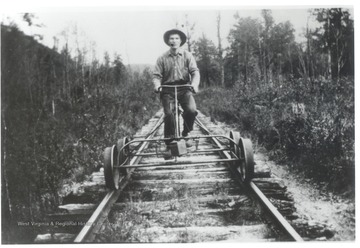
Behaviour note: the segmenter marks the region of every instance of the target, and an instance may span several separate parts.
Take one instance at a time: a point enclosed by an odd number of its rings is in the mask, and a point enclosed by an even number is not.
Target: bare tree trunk
[[[2,117],[3,129],[3,137],[2,144],[3,158],[1,167],[2,169],[2,174],[4,185],[3,185],[6,195],[6,197],[3,202],[7,203],[6,206],[8,211],[9,222],[11,222],[13,218],[13,211],[12,202],[10,197],[8,180],[7,167],[8,167],[7,162],[7,149],[6,151],[7,145],[6,147],[7,141],[7,128],[5,120],[5,116],[3,113]]]
[[[188,15],[186,13],[185,18],[186,22],[185,23],[187,34],[187,39],[188,51],[191,52],[192,52],[192,42],[193,44],[192,37],[192,33],[194,29],[195,25],[195,23],[191,25],[188,19]]]
[[[301,67],[299,68],[303,70],[301,71],[299,72],[301,73],[303,78],[307,78],[308,76],[308,74],[305,61],[302,54],[303,53],[301,48],[302,47],[298,48],[299,59],[300,65]]]
[[[238,63],[238,72],[237,79],[240,83],[241,79],[241,47],[239,44],[238,51],[238,59],[237,57]]]
[[[59,39],[57,37],[53,36],[54,46],[53,44],[53,49],[57,52],[58,51],[58,47]]]
[[[218,57],[220,68],[220,83],[223,88],[224,86],[224,66],[223,51],[222,47],[220,31],[220,28],[221,16],[219,11],[217,18],[217,27],[218,45]]]
[[[55,115],[55,102],[53,98],[52,103],[52,113],[54,117]]]
[[[306,29],[307,47],[307,53],[308,71],[309,77],[315,77],[315,71],[312,56],[313,58],[312,47],[312,39],[310,34],[312,31],[313,30],[309,29],[309,19],[312,15],[312,13],[309,9],[308,13],[309,13],[307,20]]]
[[[289,43],[288,46],[288,54],[290,65],[290,70],[292,76],[294,73],[292,60],[291,55],[291,43]]]
[[[308,22],[307,24],[306,32],[307,42],[307,54],[306,52],[307,58],[307,70],[309,74],[310,78],[311,77],[310,66],[310,40],[309,33]]]
[[[259,54],[259,62],[261,77],[261,79],[264,79],[265,77],[264,65],[263,60],[263,51],[261,43],[260,35],[260,31],[258,29],[258,38]]]
[[[340,78],[340,74],[341,70],[343,67],[345,63],[344,58],[343,60],[344,56],[344,49],[343,47],[339,47],[339,41],[337,38],[337,57],[338,55],[337,60],[337,80],[341,79]]]
[[[225,76],[224,69],[225,71],[224,66],[224,62],[222,59],[222,63],[220,65],[220,71],[221,75],[220,73],[221,81],[221,86],[224,87],[225,85]]]
[[[247,82],[248,77],[247,73],[248,74],[247,70],[248,64],[248,53],[247,49],[248,51],[248,45],[246,41],[245,46],[245,52],[244,50],[245,54],[245,66],[244,81],[245,85]]]
[[[344,62],[343,58],[344,56],[344,47],[341,42],[341,40],[343,36],[341,28],[338,28],[336,32],[336,56],[337,76],[337,80],[339,80],[340,76],[340,72],[345,63]],[[341,23],[337,25],[341,26]]]
[[[328,65],[328,77],[326,78],[331,79],[332,75],[332,70],[331,66],[332,68],[331,59],[332,61],[331,55],[331,51],[330,48],[327,55],[328,59],[327,61]]]
[[[282,57],[280,53],[279,63],[278,74],[278,82],[281,83],[282,83]]]
[[[270,63],[269,54],[269,50],[267,46],[266,41],[265,41],[263,61],[265,74],[265,83],[268,84],[270,80],[269,79],[270,75],[269,77],[269,69]]]
[[[68,47],[68,43],[66,43],[65,46],[65,52],[64,56],[65,56],[64,60],[65,64],[64,73],[65,74],[64,77],[63,91],[64,95],[67,99],[70,99],[70,92],[68,88],[69,88],[69,67],[68,58],[69,52]]]
[[[327,59],[328,65],[328,77],[326,78],[331,79],[332,77],[332,64],[331,49],[329,41],[329,37],[327,40],[328,54],[327,53],[328,61]],[[327,18],[328,30],[329,28],[328,32],[330,35],[330,23],[329,10],[327,10]]]
[[[308,50],[309,55],[308,53],[309,58],[307,59],[309,59],[308,64],[309,62],[309,75],[310,77],[314,77],[316,76],[315,67],[314,69],[313,54],[312,44],[311,41],[312,41],[311,38],[307,38],[309,39],[308,44],[308,48],[309,52]]]
[[[337,75],[337,80],[339,80],[340,75],[340,71],[341,67],[340,66],[341,60],[339,45],[339,39],[340,38],[336,37],[336,60],[337,64],[336,62],[337,72],[336,71]]]

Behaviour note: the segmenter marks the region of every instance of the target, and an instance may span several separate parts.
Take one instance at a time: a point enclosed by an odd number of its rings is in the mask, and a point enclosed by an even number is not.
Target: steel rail
[[[125,144],[127,146],[134,143],[140,143],[144,141],[158,141],[156,142],[165,141],[180,140],[191,140],[191,139],[195,140],[204,139],[217,138],[221,138],[225,139],[229,141],[233,141],[232,140],[231,138],[224,135],[195,135],[197,136],[192,136],[173,138],[167,138],[141,139],[132,140]]]
[[[190,166],[196,164],[200,164],[219,163],[225,163],[238,161],[238,158],[231,158],[229,159],[222,159],[204,160],[202,161],[197,163],[190,160],[176,161],[171,161],[159,163],[153,164],[155,163],[148,163],[133,165],[126,165],[120,166],[118,167],[125,168],[140,168],[149,167],[160,166],[179,165],[188,165]]]
[[[188,154],[192,154],[207,153],[216,153],[220,151],[229,151],[229,148],[224,148],[226,149],[215,149],[199,150],[195,150],[188,152]],[[129,155],[132,156],[144,156],[142,157],[149,156],[157,156],[162,153],[160,152],[161,153],[154,152],[150,153],[137,153],[133,155]]]
[[[279,225],[281,225],[288,235],[295,241],[303,241],[302,237],[299,235],[289,223],[281,214],[276,208],[253,182],[250,182],[249,186],[250,186],[253,191],[257,196],[260,200],[261,202],[267,209],[277,221]]]
[[[115,203],[123,189],[124,189],[131,174],[130,172],[126,177],[121,178],[120,186],[118,190],[114,190],[108,193],[104,198],[74,241],[75,243],[90,242],[92,241],[95,232],[100,228],[103,221],[110,210],[113,203]],[[285,232],[285,233],[295,241],[304,241],[301,237],[278,211],[254,183],[251,180],[248,184],[249,188],[265,208],[271,215]],[[142,151],[146,149],[149,143],[149,140],[144,140],[142,144],[135,155],[141,155],[139,156],[135,156],[125,168],[131,168],[131,172],[135,168],[148,166],[150,165],[140,166],[135,166],[142,158]],[[217,150],[224,159],[220,161],[213,161],[218,162],[223,162],[234,161],[228,150],[220,142],[216,137],[210,137],[219,149]],[[160,126],[163,122],[163,115],[146,137],[150,140]],[[198,118],[196,118],[196,122],[205,133],[210,134],[210,131],[202,124]],[[212,160],[197,163],[198,164],[210,163]],[[164,167],[171,164],[163,164]],[[230,166],[230,167],[233,171],[234,167]],[[187,164],[180,164],[183,166]]]
[[[277,223],[292,240],[300,242],[304,240],[302,238],[289,223],[281,214],[277,209],[268,199],[261,191],[256,185],[254,182],[250,181],[249,183],[249,187],[260,202],[271,215],[275,220]],[[196,117],[196,122],[202,130],[210,135],[210,131],[202,124],[200,120]],[[220,144],[220,143],[216,138],[212,138],[213,141],[220,149],[224,147]],[[223,151],[222,153],[221,151],[222,156],[227,158],[231,158],[231,157],[227,151]],[[233,169],[232,165],[229,167]],[[239,172],[238,169],[237,172]]]
[[[87,222],[80,232],[74,240],[74,244],[75,243],[91,242],[93,238],[94,234],[101,226],[102,221],[106,216],[110,210],[111,206],[115,203],[119,196],[121,192],[127,184],[128,179],[132,173],[128,173],[127,177],[122,177],[120,184],[119,189],[108,192]],[[156,130],[160,127],[164,120],[163,114],[158,121],[148,134],[147,138],[151,138],[154,135]],[[149,143],[145,139],[138,151],[140,152],[145,149],[146,149]],[[143,157],[135,157],[130,161],[130,165],[138,163]]]

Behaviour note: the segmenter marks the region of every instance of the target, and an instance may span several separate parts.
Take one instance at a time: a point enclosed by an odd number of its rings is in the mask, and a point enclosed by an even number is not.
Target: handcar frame
[[[129,169],[144,167],[172,166],[177,165],[186,166],[190,166],[195,164],[199,165],[203,165],[227,163],[231,166],[233,166],[239,171],[242,182],[248,182],[253,178],[254,172],[254,163],[252,143],[250,139],[246,139],[241,137],[239,132],[235,131],[230,131],[229,136],[219,135],[203,135],[180,137],[180,116],[182,112],[179,105],[177,97],[179,87],[191,87],[191,85],[164,85],[160,88],[173,88],[174,92],[175,132],[174,138],[157,138],[137,139],[131,140],[126,137],[118,140],[116,144],[110,147],[105,148],[104,153],[104,174],[106,187],[113,190],[119,188],[119,181],[122,176],[126,176]],[[161,156],[163,153],[160,146],[166,141],[171,141],[170,146],[171,154],[174,159],[161,162],[130,165],[131,158],[140,157]],[[182,158],[185,154],[198,153],[215,153],[220,152],[229,154],[226,158],[197,161]],[[210,138],[215,138],[221,141],[222,146],[214,149],[199,149],[198,145],[200,140]],[[152,144],[152,151],[148,152],[138,151],[138,147],[145,142]],[[185,141],[190,139],[195,141],[195,149],[190,149],[186,148]]]

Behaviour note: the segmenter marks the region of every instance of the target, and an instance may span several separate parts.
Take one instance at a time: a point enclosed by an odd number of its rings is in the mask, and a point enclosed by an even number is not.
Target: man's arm
[[[161,58],[158,58],[157,62],[156,63],[155,68],[153,72],[153,77],[152,81],[154,85],[154,89],[155,93],[157,93],[159,92],[159,88],[161,85],[161,81],[163,77],[162,73],[163,71],[163,67],[161,62]]]
[[[191,75],[191,84],[196,94],[198,91],[198,90],[200,82],[200,75],[199,70],[197,66],[195,58],[191,55],[190,58],[189,67],[189,71]]]

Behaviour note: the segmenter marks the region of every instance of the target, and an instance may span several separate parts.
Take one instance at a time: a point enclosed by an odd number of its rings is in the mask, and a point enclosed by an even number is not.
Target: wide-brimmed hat
[[[175,34],[179,34],[180,38],[181,38],[181,42],[180,46],[184,45],[186,42],[187,38],[185,34],[181,31],[177,29],[173,29],[166,31],[164,34],[163,39],[164,37],[164,42],[168,45],[170,35]]]

